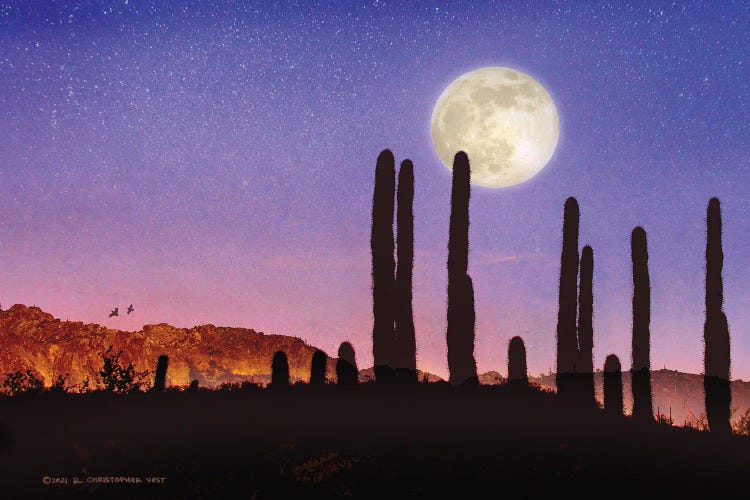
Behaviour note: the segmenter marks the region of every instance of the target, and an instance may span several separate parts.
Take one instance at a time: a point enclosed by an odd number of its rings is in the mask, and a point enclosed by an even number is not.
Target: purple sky
[[[478,301],[476,354],[479,370],[506,371],[507,341],[516,334],[525,339],[532,374],[554,368],[558,276],[563,203],[574,195],[581,205],[581,245],[591,244],[595,255],[595,366],[612,352],[630,366],[631,296],[630,230],[640,224],[648,231],[652,285],[652,367],[701,372],[706,203],[718,195],[723,208],[725,306],[732,338],[732,376],[750,379],[750,128],[750,3],[620,2],[610,5],[450,2],[295,3],[122,1],[0,3],[0,304],[35,304],[58,317],[132,330],[163,321],[179,326],[209,323],[299,336],[333,354],[342,340],[353,342],[361,367],[372,364],[369,234],[375,158],[384,147],[415,163],[415,313],[419,367],[446,376],[445,317],[450,174],[433,151],[428,125],[436,98],[455,77],[482,66],[508,66],[530,74],[545,86],[556,102],[562,127],[558,147],[548,166],[529,182],[505,190],[472,189],[470,267]],[[133,302],[135,314],[108,319],[110,309]]]

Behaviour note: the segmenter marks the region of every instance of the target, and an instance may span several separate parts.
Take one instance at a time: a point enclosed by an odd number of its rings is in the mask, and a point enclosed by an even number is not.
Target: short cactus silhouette
[[[282,351],[277,351],[274,355],[272,361],[272,365],[271,388],[278,389],[287,388],[289,385],[289,367],[286,354]]]
[[[524,384],[528,382],[526,355],[526,351],[524,343],[521,337],[515,336],[509,341],[508,356],[508,381],[512,383],[522,383]]]
[[[342,385],[354,385],[358,383],[358,373],[355,355],[355,352],[352,345],[348,342],[343,342],[340,346],[338,352],[338,359],[336,365],[337,384]]]
[[[564,213],[563,234],[559,288],[559,304],[557,328],[557,365],[556,382],[559,396],[568,399],[575,396],[574,375],[577,370],[576,366],[578,355],[577,330],[577,298],[579,257],[578,252],[579,218],[579,207],[575,198],[571,197],[565,201]]]
[[[393,154],[387,149],[380,153],[377,159],[373,200],[371,238],[372,266],[373,320],[373,350],[375,377],[378,382],[393,381],[397,350],[395,334],[395,270],[393,229],[395,186],[395,166]]]
[[[414,237],[413,214],[414,182],[413,163],[409,160],[405,160],[401,164],[398,176],[397,203],[397,239],[396,243],[397,263],[395,284],[396,290],[395,335],[398,355],[396,368],[399,380],[413,383],[417,383],[416,358],[416,346],[412,299],[412,280],[414,253]]]
[[[166,377],[168,365],[168,355],[160,355],[158,358],[153,387],[152,390],[155,392],[164,392],[165,388],[166,381]]]
[[[722,280],[723,254],[721,236],[722,231],[720,201],[716,198],[711,198],[707,211],[706,275],[705,292],[706,316],[704,328],[704,387],[706,411],[710,432],[727,436],[731,433],[730,414],[731,397],[730,380],[730,339],[727,319],[723,309],[723,287]]]
[[[478,384],[478,380],[474,355],[475,325],[474,297],[473,284],[468,272],[470,177],[470,166],[467,154],[460,150],[454,157],[452,181],[450,223],[448,249],[448,274],[447,339],[449,378],[452,385]]]
[[[312,357],[311,364],[310,385],[324,385],[326,380],[327,355],[321,350],[316,350]]]
[[[580,265],[580,282],[578,303],[579,307],[578,320],[578,360],[576,364],[577,373],[576,377],[579,387],[575,390],[580,391],[579,396],[583,404],[591,405],[595,404],[593,364],[593,262],[593,249],[589,246],[585,246],[582,251]]]
[[[631,241],[631,248],[633,271],[633,299],[632,364],[631,379],[633,399],[633,418],[646,421],[653,421],[653,411],[650,372],[650,283],[648,267],[647,235],[644,229],[637,226],[632,232]]]
[[[623,416],[623,390],[621,364],[617,356],[613,354],[609,354],[606,359],[604,366],[603,380],[604,408],[607,414]]]

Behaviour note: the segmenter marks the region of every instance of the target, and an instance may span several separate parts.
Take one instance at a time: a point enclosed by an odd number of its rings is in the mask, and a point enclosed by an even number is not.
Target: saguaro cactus
[[[575,392],[573,377],[577,370],[576,364],[578,353],[576,322],[577,316],[577,288],[579,259],[578,250],[579,218],[579,207],[575,198],[571,197],[566,200],[564,210],[563,236],[559,288],[559,304],[557,328],[557,365],[556,382],[559,395],[567,399],[571,398]]]
[[[650,284],[648,266],[647,238],[645,230],[639,226],[632,231],[631,246],[633,273],[633,320],[632,343],[632,370],[633,418],[648,421],[653,421],[653,412],[650,373]]]
[[[616,355],[610,353],[605,360],[603,378],[604,409],[608,414],[622,416],[623,414],[623,389],[621,367],[620,361]]]
[[[711,198],[707,211],[706,277],[705,292],[706,316],[704,328],[704,381],[705,405],[710,432],[725,435],[731,434],[730,415],[731,394],[730,385],[730,339],[727,319],[723,309],[723,287],[722,280],[723,254],[721,236],[721,216],[720,203],[717,198]]]
[[[164,392],[165,388],[166,381],[166,377],[168,365],[168,355],[160,355],[158,358],[153,387],[152,390],[155,392]]]
[[[414,327],[412,297],[412,280],[414,253],[414,231],[413,214],[414,180],[413,164],[410,160],[406,160],[401,163],[398,178],[397,203],[397,243],[396,294],[395,334],[398,356],[397,368],[399,380],[413,383],[417,383],[415,327]]]
[[[528,381],[526,355],[526,351],[524,343],[521,337],[515,336],[509,341],[508,358],[508,381],[512,383],[521,383],[526,384]]]
[[[310,385],[324,385],[325,383],[327,362],[327,355],[321,350],[316,350],[312,357],[311,364]]]
[[[336,364],[337,384],[342,385],[354,385],[358,383],[358,372],[356,363],[355,352],[352,345],[348,342],[343,342],[340,346],[338,352],[338,359]]]
[[[286,354],[282,351],[277,351],[274,355],[272,361],[272,370],[271,387],[277,389],[285,388],[289,386],[289,367]]]
[[[579,382],[580,397],[583,404],[595,404],[593,365],[593,251],[590,246],[585,246],[581,252],[580,271],[578,329],[578,360],[576,364],[576,377]]]
[[[448,282],[447,331],[448,365],[450,374],[449,378],[451,385],[478,384],[474,355],[475,321],[473,284],[468,272],[469,232],[470,170],[469,160],[465,152],[460,151],[454,157],[452,181],[450,223],[448,249]]]
[[[378,382],[387,382],[393,380],[395,361],[397,355],[395,337],[395,271],[393,225],[395,189],[395,166],[393,154],[387,149],[380,153],[376,164],[375,183],[373,199],[371,238],[373,294],[373,350],[375,377]]]

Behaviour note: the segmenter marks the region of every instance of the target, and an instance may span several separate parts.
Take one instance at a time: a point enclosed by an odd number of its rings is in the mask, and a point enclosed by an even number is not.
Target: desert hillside
[[[167,383],[173,385],[184,385],[195,379],[203,386],[215,386],[222,383],[249,380],[261,383],[269,381],[271,360],[275,351],[282,350],[287,354],[292,381],[308,379],[312,355],[316,348],[295,337],[265,334],[251,329],[220,327],[208,324],[187,329],[174,327],[167,324],[145,325],[142,330],[134,332],[109,329],[99,325],[59,320],[37,308],[17,304],[7,310],[0,312],[0,375],[31,368],[49,385],[60,375],[68,375],[68,385],[79,384],[88,378],[92,387],[97,382],[97,372],[102,368],[102,355],[111,344],[115,352],[122,351],[122,360],[127,363],[132,362],[137,371],[154,370],[158,355],[165,354],[170,358]],[[327,373],[334,378],[335,363],[329,358]]]
[[[223,383],[248,380],[263,384],[270,380],[270,362],[274,353],[280,349],[287,353],[292,381],[308,381],[312,355],[316,348],[293,336],[269,335],[250,329],[202,325],[189,328],[177,328],[167,324],[145,325],[142,330],[134,332],[109,329],[99,325],[59,320],[38,308],[18,304],[0,313],[0,375],[30,368],[49,385],[60,375],[68,375],[68,385],[79,384],[88,378],[93,387],[102,364],[102,355],[111,344],[115,351],[122,351],[122,361],[133,363],[137,371],[152,370],[159,355],[166,354],[170,359],[167,384],[185,385],[196,379],[203,386],[216,386]],[[669,415],[669,411],[677,425],[704,412],[703,376],[663,369],[651,372],[654,410]],[[750,382],[735,380],[732,384],[732,407],[737,409],[735,417],[750,408]],[[494,370],[480,375],[480,382],[488,386],[504,382],[504,376]],[[632,403],[629,372],[623,374],[625,410],[630,411]],[[542,386],[555,389],[555,375],[551,374],[529,379]],[[375,379],[372,368],[360,370],[360,381],[365,382]],[[599,371],[595,376],[596,396],[602,401],[602,377]],[[328,377],[335,380],[335,359],[328,358]],[[419,371],[419,381],[426,375],[429,382],[441,381],[439,376]]]

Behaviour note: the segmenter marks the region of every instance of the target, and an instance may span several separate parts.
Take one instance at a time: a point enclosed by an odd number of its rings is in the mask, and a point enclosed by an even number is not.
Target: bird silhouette
[[[132,313],[134,311],[133,304],[131,304],[127,309],[127,311],[126,311],[128,315]]]
[[[109,317],[118,316],[119,316],[119,312],[117,306],[109,315]]]

